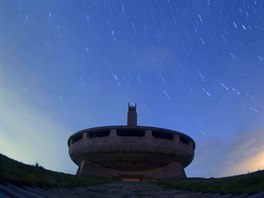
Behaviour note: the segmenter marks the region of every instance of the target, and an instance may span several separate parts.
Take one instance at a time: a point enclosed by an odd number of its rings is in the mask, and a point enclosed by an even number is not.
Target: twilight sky
[[[79,130],[96,126],[126,124],[127,102],[137,102],[138,124],[162,127],[183,132],[192,137],[196,142],[195,158],[185,172],[191,177],[218,177],[239,174],[264,168],[264,30],[264,2],[260,0],[216,0],[144,0],[42,1],[9,1],[1,0],[0,5],[0,63],[1,129],[0,152],[10,157],[29,164],[38,163],[48,169],[75,174],[77,167],[68,156],[67,140],[70,135]]]

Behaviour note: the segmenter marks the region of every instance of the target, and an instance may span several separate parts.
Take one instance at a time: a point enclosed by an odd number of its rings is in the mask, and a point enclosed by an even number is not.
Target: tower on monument
[[[128,103],[128,109],[127,124],[129,126],[137,126],[137,116],[136,107],[136,103]]]

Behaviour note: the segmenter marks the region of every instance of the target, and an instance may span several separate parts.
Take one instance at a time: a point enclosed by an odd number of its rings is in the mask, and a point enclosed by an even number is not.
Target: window
[[[125,129],[117,129],[117,135],[120,136],[130,136],[139,137],[143,137],[145,134],[145,130],[143,129],[129,129],[123,128]]]
[[[156,138],[162,139],[173,140],[173,133],[171,133],[160,131],[152,131],[152,136]]]
[[[109,136],[110,132],[110,130],[95,130],[97,131],[92,131],[88,132],[88,137],[91,138],[97,138]]]
[[[187,138],[180,136],[180,142],[184,143],[182,144],[187,144],[188,145],[189,144],[189,140]]]
[[[75,136],[72,138],[72,143],[75,143],[81,140],[82,140],[82,138],[83,134],[79,134]]]

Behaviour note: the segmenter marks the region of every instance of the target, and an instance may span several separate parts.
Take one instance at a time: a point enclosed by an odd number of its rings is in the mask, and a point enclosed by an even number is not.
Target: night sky
[[[99,126],[126,124],[127,106],[128,102],[137,102],[138,124],[143,125],[161,127],[179,131],[191,136],[196,142],[195,158],[185,172],[191,177],[220,177],[250,172],[264,168],[264,35],[264,1],[260,0],[198,0],[151,0],[38,1],[11,1],[1,0],[0,5],[0,44],[1,148],[1,153],[28,164],[38,163],[48,169],[75,174],[77,167],[68,156],[67,140],[70,135],[81,129]]]

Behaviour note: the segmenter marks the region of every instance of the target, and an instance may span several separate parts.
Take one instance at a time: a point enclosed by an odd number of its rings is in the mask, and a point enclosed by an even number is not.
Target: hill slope
[[[9,158],[1,154],[0,155],[0,183],[11,183],[17,185],[37,186],[44,187],[51,187],[49,186],[58,187],[64,187],[83,186],[102,183],[109,181],[102,178],[89,178],[79,177],[68,174],[56,172],[44,169],[43,167],[36,165],[37,166],[27,165]]]
[[[9,158],[1,154],[0,155],[0,183],[9,183],[14,184],[20,186],[28,186],[51,187],[66,187],[87,186],[95,184],[99,184],[109,182],[114,180],[105,179],[103,178],[83,177],[79,177],[68,174],[51,171],[37,165],[36,166],[28,165],[22,163]],[[248,174],[230,177],[220,178],[212,178],[208,179],[200,178],[174,179],[166,179],[155,182],[155,183],[164,187],[171,188],[188,191],[197,192],[211,193],[232,194],[241,194],[245,193],[249,194],[253,194],[261,192],[264,192],[264,170]]]
[[[166,179],[158,181],[157,184],[165,187],[179,189],[188,191],[199,192],[212,193],[231,194],[235,195],[238,194],[242,194],[246,193],[249,194],[253,194],[257,193],[264,192],[264,170],[248,174],[229,177],[217,178],[203,179],[205,178],[198,178],[176,179]]]

